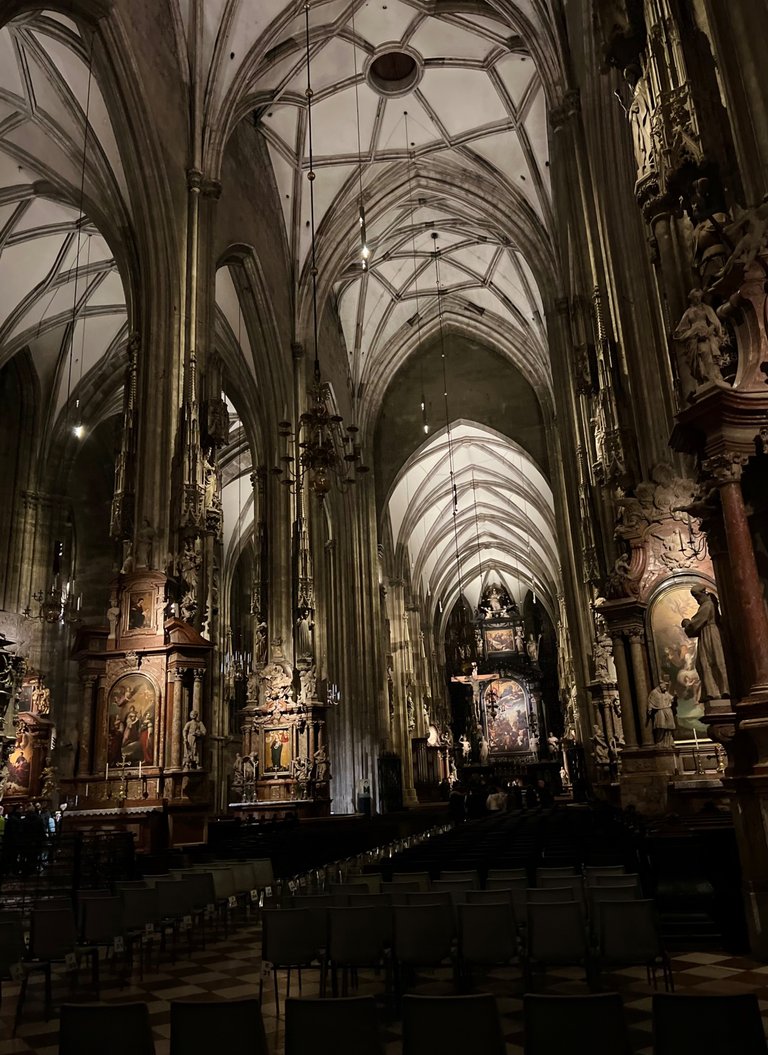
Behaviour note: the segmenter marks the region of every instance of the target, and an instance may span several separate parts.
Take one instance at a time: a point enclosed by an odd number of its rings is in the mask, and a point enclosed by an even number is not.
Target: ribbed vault
[[[460,420],[430,438],[403,467],[387,503],[394,549],[407,551],[414,588],[421,591],[428,604],[431,618],[438,611],[448,614],[460,592],[475,606],[490,572],[500,577],[518,602],[531,589],[552,615],[559,590],[559,570],[552,491],[544,475],[523,448],[485,426]]]

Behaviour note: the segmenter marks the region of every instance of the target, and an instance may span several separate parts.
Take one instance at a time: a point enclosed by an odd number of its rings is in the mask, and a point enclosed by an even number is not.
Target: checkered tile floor
[[[103,963],[101,999],[115,1002],[145,1000],[149,1006],[158,1055],[167,1055],[169,1047],[169,1001],[178,998],[237,998],[258,995],[260,972],[260,927],[251,922],[232,931],[228,939],[209,943],[205,950],[196,948],[190,957],[182,954],[173,966],[167,956],[147,970],[140,981],[138,967],[121,987],[111,965]],[[768,967],[748,958],[710,952],[677,954],[673,960],[676,989],[703,994],[757,992],[768,1033]],[[10,1035],[19,987],[16,983],[3,983],[0,1013],[0,1055],[58,1055],[57,1018],[44,1021],[42,975],[34,975],[29,987],[24,1015],[16,1039]],[[650,991],[643,968],[630,968],[605,978],[605,988],[619,990],[624,998],[634,1052],[650,1055]],[[522,982],[519,972],[507,967],[476,978],[476,991],[491,991],[497,996],[504,1023],[508,1055],[523,1055]],[[538,991],[566,994],[587,993],[583,973],[574,969],[551,970],[538,984]],[[283,1047],[282,1017],[277,1017],[271,979],[265,982],[263,1012],[268,1036],[275,1055],[281,1055]],[[411,992],[450,996],[454,991],[448,971],[420,974]],[[382,1006],[382,1035],[387,1055],[400,1055],[400,1023],[389,1018]],[[380,995],[384,981],[372,972],[360,972],[358,993]],[[54,976],[54,1002],[70,998],[67,978],[62,971]],[[306,971],[303,980],[303,996],[318,995],[318,971]],[[75,1000],[94,999],[87,987],[88,972],[84,969]],[[286,973],[280,972],[281,1016]]]

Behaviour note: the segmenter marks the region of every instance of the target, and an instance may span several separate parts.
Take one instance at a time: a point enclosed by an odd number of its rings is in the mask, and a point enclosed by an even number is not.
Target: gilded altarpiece
[[[206,811],[211,799],[206,741],[210,720],[209,659],[212,645],[189,624],[177,618],[165,619],[165,576],[142,570],[118,577],[112,588],[107,628],[84,628],[79,632],[74,651],[80,667],[82,697],[77,774],[71,781],[62,782],[62,790],[76,807],[68,813],[68,824],[125,828],[136,832],[139,846],[146,849],[169,843],[177,845],[205,840]]]
[[[275,661],[265,665],[249,677],[247,703],[241,714],[243,743],[242,752],[237,757],[232,785],[232,808],[240,814],[289,811],[305,816],[321,816],[329,813],[331,800],[331,771],[326,739],[325,704],[318,696],[315,673],[312,667],[297,671],[295,677],[288,665]]]

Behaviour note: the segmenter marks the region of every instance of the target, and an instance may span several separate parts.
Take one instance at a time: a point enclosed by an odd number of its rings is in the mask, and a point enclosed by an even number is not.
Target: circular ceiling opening
[[[416,53],[398,48],[381,52],[372,58],[366,72],[368,83],[377,93],[387,96],[399,96],[408,93],[421,79],[422,69]]]

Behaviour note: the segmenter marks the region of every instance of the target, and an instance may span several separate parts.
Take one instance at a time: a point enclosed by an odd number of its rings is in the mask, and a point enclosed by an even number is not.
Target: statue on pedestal
[[[324,745],[320,745],[314,753],[313,759],[314,759],[315,778],[318,784],[330,781],[330,765],[327,751]]]
[[[608,745],[604,734],[599,725],[595,724],[593,728],[594,730],[591,739],[593,746],[593,754],[594,762],[599,766],[608,766],[610,763],[610,757]]]
[[[197,710],[192,710],[188,722],[184,725],[183,734],[184,751],[183,764],[183,769],[201,769],[201,751],[202,743],[207,731],[205,726],[200,720]]]
[[[670,679],[666,675],[661,678],[658,686],[651,691],[648,697],[646,722],[651,723],[653,732],[654,742],[659,747],[670,748],[674,747],[674,731],[676,726],[675,711],[678,698],[669,692]]]
[[[152,554],[153,544],[156,533],[148,518],[144,517],[142,521],[142,525],[137,534],[137,541],[135,555],[135,563],[138,568],[152,568]]]
[[[718,317],[712,307],[703,301],[703,293],[701,289],[693,289],[689,294],[689,304],[672,336],[682,347],[682,354],[695,385],[692,391],[686,395],[689,400],[695,399],[699,388],[712,383],[722,385],[726,385],[720,369],[722,358],[721,348],[727,340],[727,335]]]
[[[690,592],[699,604],[699,608],[691,619],[683,619],[681,626],[688,638],[699,638],[696,656],[696,669],[701,685],[701,702],[729,698],[730,694],[727,672],[719,627],[719,606],[716,597],[702,586],[692,587]]]

